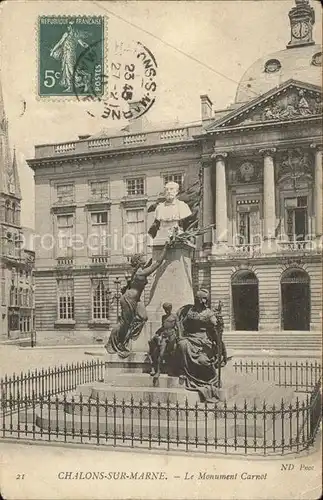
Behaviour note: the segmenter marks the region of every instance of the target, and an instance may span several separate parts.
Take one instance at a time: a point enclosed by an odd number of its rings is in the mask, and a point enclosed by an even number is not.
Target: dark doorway
[[[308,275],[305,271],[297,269],[290,269],[282,275],[281,284],[282,308],[282,326],[283,330],[300,330],[305,331],[310,330],[310,280]]]
[[[232,280],[232,296],[234,319],[234,326],[235,330],[241,330],[254,331],[258,330],[259,315],[258,294],[258,280],[254,273],[250,271],[240,271],[235,274]]]

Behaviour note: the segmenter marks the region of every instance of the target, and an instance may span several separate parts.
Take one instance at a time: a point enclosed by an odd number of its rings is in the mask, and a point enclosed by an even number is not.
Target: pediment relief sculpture
[[[275,101],[265,108],[263,112],[263,121],[274,120],[285,120],[302,117],[321,114],[322,110],[322,96],[315,96],[311,95],[301,88],[297,94],[294,93],[283,98]]]
[[[319,88],[315,86],[303,86],[299,84],[285,82],[279,90],[272,91],[261,97],[257,98],[253,101],[230,113],[226,116],[218,120],[208,127],[208,131],[211,132],[229,127],[237,127],[269,122],[290,120],[315,116],[321,116],[322,112],[322,94]]]

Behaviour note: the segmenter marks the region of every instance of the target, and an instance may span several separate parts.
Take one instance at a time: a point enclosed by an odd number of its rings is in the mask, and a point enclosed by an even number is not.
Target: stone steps
[[[89,398],[80,398],[79,394],[70,395],[65,401],[61,397],[58,403],[54,398],[53,403],[53,407],[54,411],[65,412],[71,415],[78,415],[89,416],[93,418],[97,416],[103,417],[120,419],[125,418],[131,418],[131,414],[136,419],[149,419],[149,417],[153,419],[168,420],[166,419],[185,421],[186,416],[191,417],[193,414],[198,420],[205,419],[205,411],[208,419],[214,419],[214,404],[210,404],[206,406],[202,403],[197,403],[193,405],[183,405],[169,404],[166,408],[166,404],[150,403],[152,404],[144,403],[140,404],[137,402],[123,401],[117,401],[114,405],[112,400],[108,401],[100,401]]]
[[[193,442],[196,435],[202,443],[206,434],[208,439],[214,439],[216,435],[224,435],[226,426],[226,434],[228,438],[234,436],[234,426],[231,421],[217,420],[215,428],[215,420],[213,419],[213,424],[205,426],[205,422],[199,419],[186,421],[181,419],[160,420],[156,419],[120,418],[108,417],[97,415],[90,419],[79,415],[71,415],[67,413],[61,413],[57,416],[53,411],[49,413],[47,409],[44,409],[42,414],[38,413],[35,418],[35,424],[46,431],[50,427],[53,433],[56,431],[70,433],[74,430],[75,433],[80,433],[81,428],[83,435],[87,436],[90,430],[93,437],[98,432],[104,436],[108,434],[110,438],[114,435],[121,437],[126,434],[130,438],[132,433],[136,439],[141,438],[148,440],[150,435],[155,439],[159,437],[166,440],[168,437],[173,440],[179,436],[179,440],[185,440],[187,435],[191,438]],[[33,422],[33,416],[29,414],[28,419],[29,424]],[[259,432],[261,432],[261,426],[259,426]]]
[[[97,398],[101,401],[105,401],[107,399],[112,401],[114,397],[120,401],[123,399],[130,402],[131,396],[134,401],[153,402],[161,401],[159,403],[174,403],[185,404],[187,399],[188,404],[194,404],[199,401],[198,393],[194,391],[188,391],[183,388],[168,388],[147,386],[135,387],[123,387],[113,386],[107,383],[96,383],[81,385],[77,390],[78,393],[82,392],[83,396],[95,399]]]
[[[272,333],[260,332],[254,331],[256,332],[229,332],[223,334],[223,339],[227,348],[232,349],[261,350],[259,349],[282,350],[286,350],[288,349],[298,351],[308,350],[311,351],[320,351],[322,348],[322,338],[320,333],[302,332],[293,332],[293,331],[286,333],[276,332]]]
[[[143,373],[133,373],[131,376],[131,387],[144,387],[151,386],[153,389],[153,378],[149,374]],[[179,377],[173,377],[161,374],[158,379],[157,387],[162,388],[182,388],[179,381]],[[109,381],[110,385],[116,387],[125,387],[129,386],[129,373],[122,373]]]

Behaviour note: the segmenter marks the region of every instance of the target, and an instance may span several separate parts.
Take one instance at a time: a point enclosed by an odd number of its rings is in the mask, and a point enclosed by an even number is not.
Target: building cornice
[[[34,269],[34,276],[51,276],[55,277],[62,274],[75,275],[81,274],[90,275],[96,274],[99,270],[100,266],[89,263],[88,265],[84,265],[80,266],[74,265],[65,267],[63,266],[53,266],[48,268],[44,268]],[[127,262],[117,263],[118,264],[109,263],[105,264],[105,274],[112,273],[119,273],[122,277],[125,273],[125,271],[131,270],[131,266]]]
[[[226,153],[242,154],[252,153],[256,152],[258,154],[260,150],[265,149],[271,149],[274,147],[278,150],[282,150],[293,147],[306,146],[310,147],[311,143],[319,143],[321,139],[319,135],[318,137],[307,137],[294,139],[281,140],[277,140],[273,142],[260,143],[260,142],[248,144],[228,145],[222,145],[218,147],[215,146],[213,150],[208,153],[203,154],[204,161],[207,161],[211,154],[214,154],[218,152],[218,154],[223,153],[224,149]]]
[[[256,261],[258,265],[283,265],[290,264],[291,266],[296,263],[303,263],[322,262],[322,252],[309,252],[301,254],[291,252],[287,254],[281,253],[261,255],[256,255],[248,257],[221,257],[214,255],[210,255],[208,258],[210,262],[211,266],[224,267],[235,265],[244,265],[249,264],[254,265]]]
[[[38,158],[28,159],[27,163],[34,171],[38,167],[42,167],[52,165],[57,165],[69,163],[79,163],[87,161],[104,160],[111,158],[122,157],[126,158],[144,154],[147,156],[155,154],[182,151],[199,147],[199,143],[193,139],[189,139],[189,140],[174,144],[140,147],[128,149],[121,148],[109,151],[89,152],[76,154],[62,155]]]

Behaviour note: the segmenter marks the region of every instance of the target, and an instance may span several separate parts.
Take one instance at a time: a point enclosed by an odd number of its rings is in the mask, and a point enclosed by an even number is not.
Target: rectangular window
[[[74,188],[73,184],[63,184],[57,186],[57,201],[62,202],[72,202],[74,199]]]
[[[10,288],[10,306],[14,306],[15,304],[15,288],[16,287],[12,286]]]
[[[125,234],[123,239],[124,251],[126,254],[139,253],[145,251],[144,245],[145,229],[145,209],[127,209],[126,212],[126,221]]]
[[[19,234],[15,234],[14,237],[14,254],[17,258],[18,257],[20,256],[21,244],[21,239]]]
[[[74,319],[74,284],[72,279],[64,279],[58,281],[58,320],[70,319]]]
[[[93,280],[92,285],[92,314],[93,320],[105,320],[109,318],[109,294],[108,285],[106,280]]]
[[[92,225],[106,225],[108,220],[108,216],[107,212],[93,212],[95,213],[91,213],[91,219]]]
[[[108,181],[95,181],[90,183],[91,198],[92,197],[96,199],[100,199],[107,198],[109,194],[109,186]]]
[[[14,237],[12,233],[8,232],[6,234],[6,239],[7,255],[12,256],[13,256],[15,252],[14,247]]]
[[[260,222],[260,216],[259,205],[253,204],[245,205],[247,204],[238,204],[237,211],[237,226],[238,236],[235,240],[237,244],[245,245],[254,244],[260,243],[261,239]]]
[[[6,280],[5,269],[3,266],[1,269],[1,305],[6,305]]]
[[[25,288],[23,292],[23,305],[26,307],[30,307],[29,300],[29,292],[28,288]]]
[[[31,328],[31,318],[28,316],[21,316],[19,320],[20,332],[24,333],[29,332],[30,332]]]
[[[14,286],[11,286],[10,293],[10,305],[15,307],[19,305],[19,291],[18,287]]]
[[[179,189],[181,190],[183,186],[183,174],[181,173],[169,173],[171,174],[166,174],[163,176],[164,186],[169,182],[175,182],[179,185]]]
[[[127,194],[128,196],[139,195],[145,195],[144,178],[142,177],[137,177],[139,178],[127,179],[126,182]]]
[[[58,237],[57,241],[58,257],[72,257],[73,253],[72,243],[73,233],[73,215],[57,215],[57,233]]]
[[[19,289],[19,301],[18,305],[20,306],[24,306],[25,305],[24,302],[24,290],[21,286]]]
[[[31,287],[28,291],[28,307],[32,308],[34,306],[33,301],[33,290]]]
[[[91,237],[89,240],[90,244],[89,246],[92,255],[105,255],[108,250],[108,243],[107,239],[108,235],[108,212],[91,212]]]
[[[307,200],[307,196],[302,196],[295,198],[285,198],[285,227],[286,233],[290,241],[305,241],[307,236],[308,215]]]

